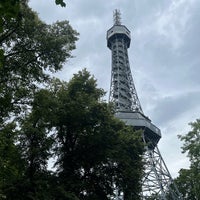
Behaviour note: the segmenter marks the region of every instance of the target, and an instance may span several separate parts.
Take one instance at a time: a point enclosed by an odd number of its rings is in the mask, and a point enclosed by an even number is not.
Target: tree
[[[46,24],[39,19],[36,13],[29,8],[26,0],[8,0],[0,2],[0,8],[1,15],[0,22],[0,45],[1,49],[0,54],[0,136],[0,165],[1,169],[0,175],[0,198],[8,193],[7,198],[18,199],[15,192],[23,186],[16,183],[22,183],[23,175],[28,167],[27,162],[24,162],[28,155],[29,149],[26,149],[27,154],[21,154],[22,150],[17,145],[19,141],[18,135],[20,131],[25,133],[30,136],[37,132],[44,133],[43,127],[37,128],[38,125],[35,114],[29,114],[32,107],[32,103],[35,95],[41,86],[44,86],[50,79],[49,72],[55,72],[61,69],[63,65],[71,56],[71,52],[75,47],[75,42],[77,39],[77,32],[73,30],[68,21],[57,22],[51,25]],[[20,124],[20,118],[25,120],[23,124]],[[15,196],[11,197],[13,193]],[[1,191],[4,190],[4,194]]]
[[[47,168],[48,160],[51,156],[51,149],[53,142],[53,138],[51,137],[48,122],[50,111],[49,106],[53,106],[53,99],[51,99],[48,91],[42,89],[37,93],[35,94],[33,103],[32,104],[32,112],[26,116],[26,117],[21,123],[21,128],[19,132],[18,139],[19,142],[18,146],[20,150],[21,154],[21,158],[23,159],[25,164],[24,177],[21,184],[24,185],[23,194],[25,199],[33,199],[30,197],[34,197],[34,199],[50,199],[48,194],[49,190],[49,180],[50,175]],[[21,194],[19,199],[21,199]]]
[[[189,200],[190,199],[199,200],[200,198],[200,119],[197,119],[196,121],[189,124],[191,126],[192,130],[187,133],[187,134],[183,136],[179,136],[179,137],[184,143],[182,149],[183,149],[183,153],[187,153],[188,158],[189,156],[190,164],[190,169],[181,169],[179,172],[179,176],[176,180],[176,182],[179,188],[181,193],[182,193],[184,198]]]
[[[59,181],[61,184],[64,192],[61,199],[66,199],[66,195],[72,195],[79,199],[109,199],[113,196],[116,188],[125,193],[125,199],[139,199],[139,193],[141,188],[140,181],[142,173],[142,164],[141,157],[143,150],[141,135],[114,117],[113,112],[109,105],[101,100],[104,93],[102,90],[97,88],[96,81],[85,69],[74,76],[70,82],[66,85],[61,83],[55,84],[53,90],[58,100],[58,107],[56,111],[55,132],[55,136],[57,143],[55,146],[55,153],[58,158],[56,163]]]
[[[11,200],[36,199],[40,200],[47,199],[56,199],[60,200],[69,199],[111,199],[115,196],[114,192],[124,192],[124,199],[139,199],[139,194],[141,190],[140,182],[142,174],[142,159],[143,147],[141,139],[141,133],[133,131],[132,127],[129,127],[114,117],[112,106],[106,103],[102,99],[104,92],[102,89],[97,88],[96,80],[85,69],[74,76],[68,84],[57,79],[52,80],[48,88],[40,90],[34,94],[34,98],[30,108],[30,112],[25,118],[20,121],[14,147],[18,153],[18,157],[22,166],[13,165],[19,172],[19,176],[12,176],[16,179],[9,181],[7,180],[2,188],[2,193],[7,199]],[[54,174],[47,169],[47,160],[55,155],[56,161],[55,166],[57,170]]]
[[[23,109],[23,105],[27,105],[28,99],[35,91],[39,84],[46,82],[49,78],[48,71],[55,72],[61,69],[65,61],[71,57],[71,52],[75,47],[75,42],[77,39],[77,33],[73,30],[68,21],[57,22],[52,25],[48,25],[42,22],[34,12],[30,9],[26,3],[20,5],[20,16],[9,20],[4,19],[3,28],[3,32],[1,35],[1,47],[4,52],[4,56],[1,63],[0,72],[0,90],[1,94],[0,101],[0,109],[1,117],[7,117],[12,112],[14,113],[19,112],[19,109]]]
[[[191,164],[191,165],[198,166],[200,163],[200,119],[198,119],[194,122],[188,124],[191,126],[192,130],[188,132],[185,136],[180,136],[178,137],[182,140],[180,141],[184,141],[184,144],[182,148],[183,149],[183,153],[186,153],[187,151],[187,154],[190,160]]]
[[[21,17],[20,5],[27,4],[27,0],[2,0],[0,3],[0,42],[1,44],[7,34],[7,32],[4,32],[4,23],[6,22],[10,22],[16,19],[19,20],[23,19]],[[4,55],[4,53],[3,49],[0,49],[0,68],[2,65]],[[63,0],[55,0],[55,2],[57,5],[61,5],[63,7],[67,6]]]
[[[3,31],[2,28],[3,21],[6,19],[13,18],[17,17],[17,16],[19,13],[19,8],[21,3],[27,3],[27,0],[1,0],[0,5],[0,34]],[[62,0],[55,0],[55,2],[56,4],[61,6],[64,7],[66,6],[66,3]]]

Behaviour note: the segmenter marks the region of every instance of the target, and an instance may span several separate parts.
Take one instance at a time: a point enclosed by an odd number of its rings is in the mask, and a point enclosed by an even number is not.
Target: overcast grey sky
[[[73,53],[74,57],[65,65],[63,70],[55,75],[64,80],[68,81],[75,73],[86,67],[96,78],[99,86],[109,93],[111,70],[111,52],[106,46],[106,32],[113,24],[113,13],[114,9],[120,9],[122,16],[122,22],[131,32],[132,38],[131,45],[129,49],[129,59],[134,81],[141,104],[144,112],[162,132],[162,137],[158,145],[162,155],[173,177],[177,176],[179,169],[188,167],[188,160],[185,155],[181,154],[181,143],[177,137],[178,134],[186,134],[189,129],[188,123],[199,118],[200,108],[200,47],[200,0],[97,0],[64,0],[68,5],[64,8],[55,5],[54,0],[30,0],[30,5],[39,15],[41,19],[47,23],[52,23],[58,20],[69,20],[72,27],[80,33],[77,49]]]

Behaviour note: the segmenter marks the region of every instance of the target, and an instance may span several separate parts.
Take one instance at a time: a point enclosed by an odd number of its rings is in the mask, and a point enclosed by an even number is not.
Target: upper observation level
[[[121,15],[119,10],[115,10],[114,13],[114,24],[107,32],[107,47],[111,49],[111,45],[114,39],[117,38],[124,38],[127,44],[127,48],[131,47],[130,46],[131,37],[130,32],[127,27],[121,24]]]

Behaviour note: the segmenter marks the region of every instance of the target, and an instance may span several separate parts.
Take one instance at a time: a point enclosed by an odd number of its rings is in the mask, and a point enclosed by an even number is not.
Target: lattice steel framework
[[[142,190],[141,199],[178,200],[182,198],[177,188],[174,183],[172,178],[162,157],[157,146],[158,143],[161,137],[160,129],[151,123],[151,120],[144,115],[135,87],[132,76],[129,63],[128,52],[128,47],[129,49],[131,39],[130,32],[125,26],[121,24],[121,18],[119,10],[114,10],[114,24],[107,32],[107,47],[111,50],[112,54],[112,60],[111,83],[110,90],[109,101],[114,103],[116,110],[116,117],[126,122],[127,125],[132,125],[136,129],[142,129],[143,131],[142,137],[146,148],[144,159],[146,164],[145,168],[144,177],[142,181]],[[121,200],[121,197],[117,198]]]
[[[154,148],[150,148],[148,144],[146,142],[144,137],[143,137],[146,149],[144,156],[144,160],[146,164],[145,167],[145,175],[142,181],[142,199],[150,199],[171,200],[182,200],[181,194],[179,193],[178,189],[174,183],[172,178],[162,157],[157,145],[156,144]]]
[[[114,102],[116,107],[117,112],[118,111],[132,111],[137,110],[143,113],[138,97],[136,91],[133,80],[129,64],[128,53],[127,49],[129,48],[131,39],[130,36],[130,32],[125,26],[121,25],[121,19],[119,11],[116,10],[114,13],[114,26],[110,29],[108,30],[107,35],[108,42],[107,44],[110,49],[111,49],[112,53],[112,58],[111,85],[110,90],[109,101]]]

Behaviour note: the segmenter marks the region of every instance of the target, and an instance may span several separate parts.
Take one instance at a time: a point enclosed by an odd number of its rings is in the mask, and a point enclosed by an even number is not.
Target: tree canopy
[[[115,192],[123,193],[126,199],[139,199],[139,195],[141,191],[140,181],[142,176],[143,166],[142,160],[143,146],[140,132],[134,132],[133,128],[126,125],[114,117],[112,106],[106,103],[101,99],[104,94],[102,89],[97,88],[96,80],[85,69],[77,74],[67,83],[63,82],[58,79],[53,79],[47,88],[38,90],[35,94],[31,110],[20,122],[15,139],[16,145],[12,144],[17,152],[15,156],[18,161],[13,166],[18,174],[13,181],[7,181],[1,186],[4,195],[9,199],[96,199],[111,199],[115,196]],[[49,159],[55,157],[54,172],[48,169],[48,165]]]
[[[14,113],[19,112],[26,105],[28,100],[37,88],[39,84],[43,84],[49,80],[49,71],[54,72],[60,70],[67,59],[71,57],[71,52],[75,47],[75,42],[77,39],[77,32],[73,30],[68,21],[57,22],[51,25],[47,25],[38,18],[37,14],[30,9],[27,4],[20,4],[20,14],[18,17],[9,19],[5,18],[3,20],[3,31],[1,35],[1,49],[4,53],[3,57],[1,57],[0,78],[1,78],[0,85],[0,90],[1,94],[0,101],[0,115],[1,113],[0,121],[3,121],[11,112]]]
[[[200,198],[200,119],[198,119],[194,122],[190,123],[191,129],[186,135],[180,136],[179,137],[184,143],[182,149],[183,149],[183,153],[187,153],[188,158],[189,156],[190,164],[190,168],[188,169],[182,169],[179,171],[179,175],[176,181],[180,191],[183,195],[184,199],[190,199],[199,200]]]
[[[101,89],[96,88],[96,81],[87,71],[83,70],[74,76],[67,86],[62,85],[61,89],[57,91],[57,96],[60,106],[57,112],[59,113],[55,123],[57,144],[55,150],[58,159],[56,163],[58,175],[61,179],[60,181],[68,192],[75,194],[78,199],[107,199],[114,195],[114,184],[119,191],[123,191],[128,198],[134,196],[137,200],[141,186],[139,183],[142,172],[142,166],[141,157],[143,150],[140,134],[133,131],[132,127],[128,127],[123,123],[114,117],[111,107],[100,99],[104,93]]]
[[[0,198],[4,198],[3,192],[4,193],[10,189],[9,185],[16,190],[20,186],[16,183],[23,178],[22,176],[25,166],[22,159],[21,150],[17,145],[19,142],[18,138],[19,120],[22,119],[31,108],[31,104],[35,94],[39,88],[50,80],[50,73],[61,69],[63,65],[71,56],[71,51],[75,48],[75,44],[78,34],[70,25],[68,21],[57,22],[51,25],[46,24],[39,19],[36,13],[29,8],[26,0],[8,0],[0,2],[0,58],[0,169]],[[16,187],[12,187],[15,182]]]

